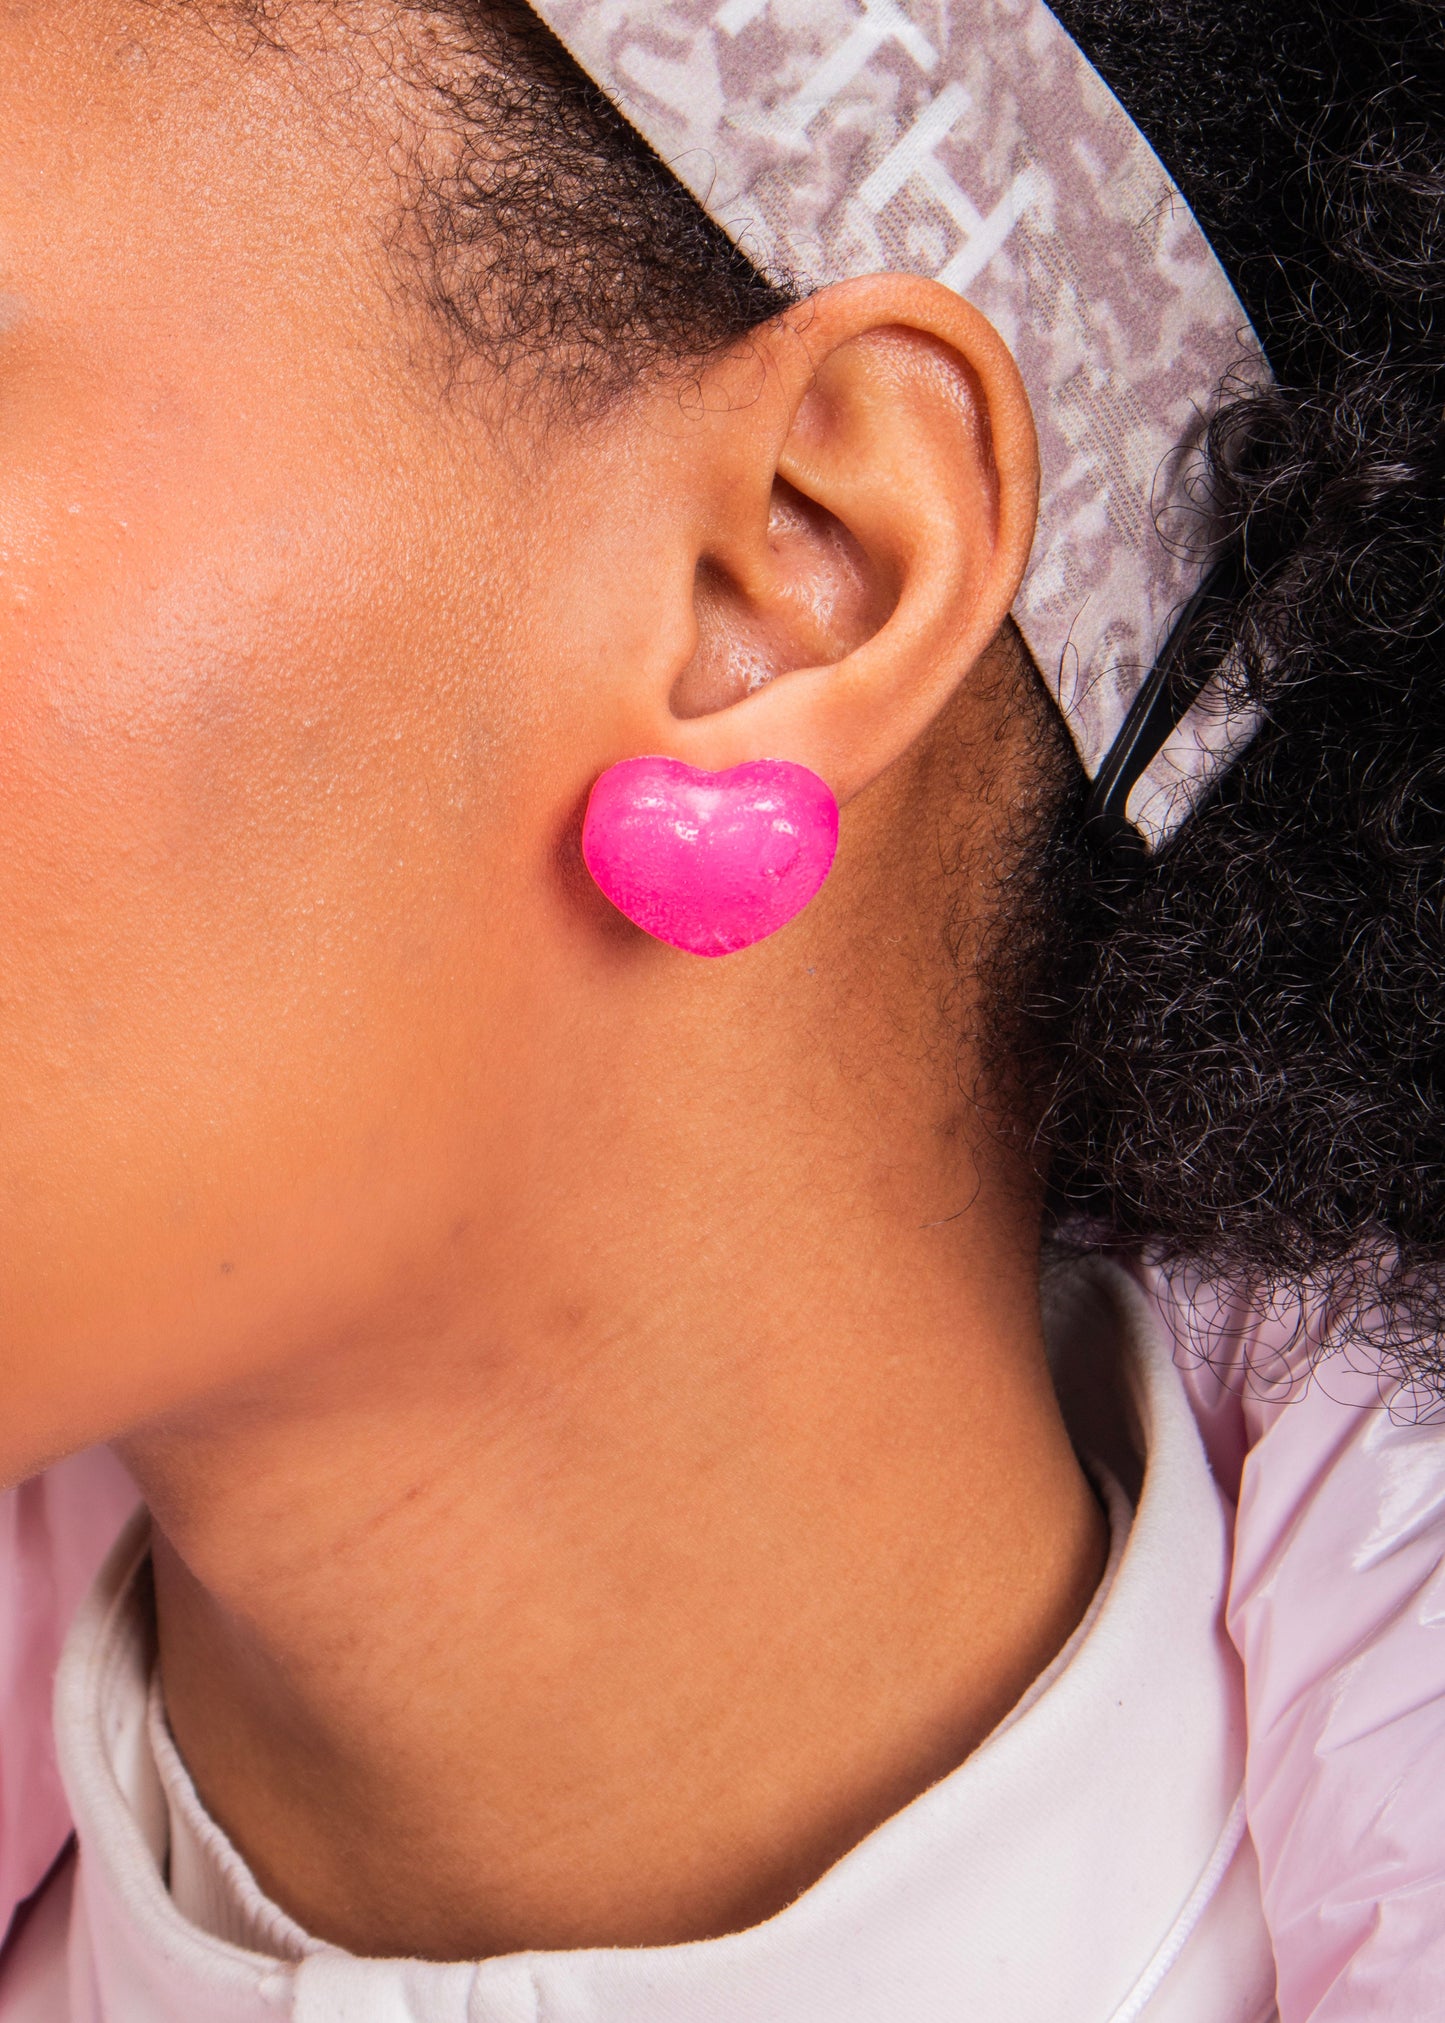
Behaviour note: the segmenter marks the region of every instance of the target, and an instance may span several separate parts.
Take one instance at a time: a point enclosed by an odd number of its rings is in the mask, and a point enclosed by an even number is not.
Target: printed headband
[[[1184,200],[1141,132],[1041,0],[530,0],[570,53],[761,271],[817,285],[884,268],[926,274],[959,291],[989,317],[1014,353],[1035,410],[1044,480],[1038,535],[1013,615],[1062,712],[1090,779],[1096,778],[1203,567],[1187,551],[1199,528],[1184,483],[1223,378],[1261,378],[1267,370],[1246,314]],[[1126,812],[1152,849],[1166,841],[1253,732],[1253,717],[1228,711],[1219,682],[1211,683],[1139,776]]]

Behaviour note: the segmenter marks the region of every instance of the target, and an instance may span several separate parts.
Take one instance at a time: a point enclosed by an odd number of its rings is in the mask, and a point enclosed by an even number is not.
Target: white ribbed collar
[[[198,1804],[152,1713],[150,1624],[134,1588],[147,1546],[136,1527],[119,1544],[71,1633],[57,1686],[57,1737],[80,1845],[69,1924],[70,2023],[561,2023],[914,2023],[952,2013],[1019,2023],[1186,2023],[1255,2023],[1272,2013],[1273,1972],[1248,1841],[1236,1847],[1244,1730],[1238,1667],[1221,1625],[1230,1529],[1155,1315],[1130,1279],[1098,1261],[1072,1274],[1054,1319],[1082,1356],[1123,1343],[1123,1372],[1148,1461],[1136,1515],[1117,1515],[1110,1578],[1076,1637],[998,1731],[958,1769],[870,1836],[782,1914],[751,1931],[705,1943],[662,1948],[521,1955],[468,1965],[358,1960],[309,1939],[266,1900]],[[199,1929],[166,1891],[163,1870],[176,1805],[195,1808],[178,1837],[184,1899],[215,1928],[246,1936],[270,1957]]]

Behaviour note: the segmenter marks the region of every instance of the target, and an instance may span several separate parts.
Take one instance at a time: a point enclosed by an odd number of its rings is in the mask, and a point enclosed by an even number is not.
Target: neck
[[[860,1083],[815,1005],[791,1038],[734,1004],[725,1030],[751,1036],[731,1067],[716,1036],[720,967],[693,965],[687,987],[714,994],[650,1038],[625,1007],[607,1050],[620,1063],[627,1032],[657,1085],[580,1105],[565,1073],[586,1071],[581,1040],[523,1086],[558,1090],[531,1139],[566,1149],[546,1186],[515,1183],[494,1210],[478,1266],[406,1291],[371,1339],[330,1343],[265,1381],[136,1434],[124,1450],[152,1505],[162,1671],[172,1726],[201,1794],[269,1892],[312,1932],[355,1951],[469,1959],[517,1949],[674,1942],[741,1928],[782,1907],[861,1837],[969,1754],[1056,1653],[1084,1610],[1103,1566],[1103,1523],[1065,1435],[1046,1371],[1037,1295],[1037,1205],[982,1132],[974,1145],[924,1062]],[[862,1049],[872,1063],[894,1057],[876,1029]]]

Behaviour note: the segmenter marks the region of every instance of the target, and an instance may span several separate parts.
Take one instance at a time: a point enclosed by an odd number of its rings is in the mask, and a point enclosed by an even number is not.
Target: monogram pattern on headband
[[[1188,484],[1204,422],[1226,376],[1253,377],[1265,369],[1244,312],[1195,221],[1144,138],[1041,0],[532,0],[555,33],[706,207],[764,270],[811,286],[882,268],[921,272],[961,292],[992,320],[1015,354],[1035,409],[1044,478],[1039,531],[1015,616],[1092,774],[1109,747],[1140,681],[1199,576],[1200,514]],[[1178,734],[1139,784],[1131,810],[1152,843],[1162,842],[1240,741],[1208,724]]]

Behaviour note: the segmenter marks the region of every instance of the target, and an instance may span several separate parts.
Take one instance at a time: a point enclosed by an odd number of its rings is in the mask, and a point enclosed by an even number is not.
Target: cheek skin
[[[498,773],[523,727],[504,685],[515,651],[493,583],[508,581],[516,535],[505,512],[453,512],[451,475],[404,399],[365,357],[383,302],[353,312],[355,273],[317,274],[324,255],[269,215],[264,137],[245,136],[254,189],[234,190],[231,210],[254,236],[222,259],[201,219],[166,211],[171,181],[117,171],[46,217],[19,199],[48,143],[0,88],[0,301],[23,301],[0,337],[0,1383],[6,1400],[0,1478],[365,1322],[454,1223],[486,1001],[487,890],[506,886]],[[125,128],[86,137],[105,163],[135,162]],[[466,597],[442,595],[438,583],[464,542]],[[0,21],[0,77],[24,75]],[[174,250],[194,243],[210,256],[194,274]]]
[[[295,579],[298,571],[334,581],[335,524],[296,543],[287,566],[255,552],[233,520],[229,552],[183,568],[152,534],[135,584],[89,580],[84,557],[70,559],[62,610],[37,593],[0,627],[0,783],[7,845],[0,889],[0,1228],[0,1378],[10,1392],[68,1342],[86,1372],[143,1377],[144,1340],[167,1341],[176,1308],[186,1309],[198,1343],[212,1335],[210,1281],[239,1282],[264,1267],[269,1206],[289,1194],[337,1198],[360,1177],[385,1173],[427,1056],[417,1011],[436,1000],[433,969],[463,835],[439,834],[427,805],[437,728],[389,693],[366,648]]]

